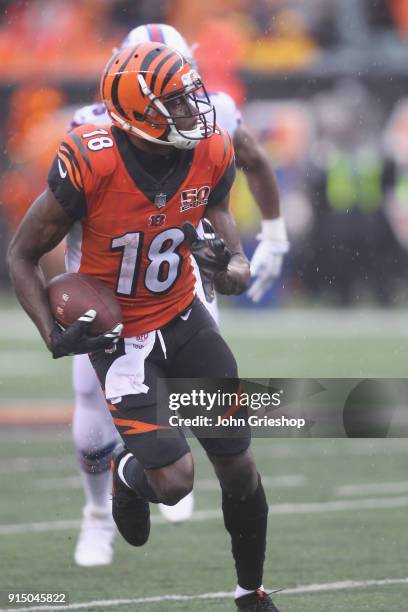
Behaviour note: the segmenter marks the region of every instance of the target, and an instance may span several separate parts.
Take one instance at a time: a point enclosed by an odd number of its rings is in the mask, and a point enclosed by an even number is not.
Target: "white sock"
[[[264,591],[264,589],[263,585],[262,585],[256,589],[252,590],[248,590],[243,588],[238,585],[237,586],[234,594],[234,598],[237,599],[240,597],[253,593],[257,590],[261,590]]]
[[[111,509],[111,498],[112,478],[110,470],[95,474],[88,473],[80,470],[86,501],[86,505],[100,509],[110,513]]]

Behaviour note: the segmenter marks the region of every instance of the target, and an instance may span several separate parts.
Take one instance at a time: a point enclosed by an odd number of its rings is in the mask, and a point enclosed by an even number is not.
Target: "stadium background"
[[[69,591],[71,604],[99,600],[81,608],[131,610],[140,604],[112,601],[139,598],[143,610],[230,610],[231,602],[223,595],[234,586],[227,541],[217,509],[219,493],[201,452],[194,446],[197,463],[197,511],[194,522],[175,528],[158,522],[148,548],[135,552],[118,541],[116,559],[112,568],[86,571],[75,568],[72,557],[82,502],[69,426],[72,407],[69,359],[53,363],[29,320],[16,304],[7,279],[4,256],[8,240],[29,202],[43,189],[50,158],[76,107],[95,100],[99,73],[114,48],[130,28],[146,22],[165,21],[180,29],[192,45],[208,89],[228,91],[241,107],[246,122],[265,145],[276,171],[292,246],[281,278],[256,308],[246,297],[222,300],[221,326],[236,354],[243,377],[406,377],[407,349],[408,147],[408,2],[404,0],[205,0],[138,0],[58,0],[0,1],[0,248],[0,489],[0,531],[1,567],[0,590],[35,589]],[[405,610],[407,582],[405,566],[407,493],[406,464],[408,445],[405,440],[257,440],[254,446],[272,503],[266,587],[293,589],[276,596],[281,610]],[[242,176],[238,176],[233,195],[234,213],[238,219],[248,255],[253,251],[259,219]]]

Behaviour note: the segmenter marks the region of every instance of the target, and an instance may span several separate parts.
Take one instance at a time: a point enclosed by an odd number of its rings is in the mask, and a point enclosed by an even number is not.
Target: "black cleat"
[[[112,515],[118,529],[123,538],[132,546],[142,546],[147,542],[150,532],[150,511],[149,502],[141,497],[135,492],[125,485],[119,476],[118,471],[118,467],[122,458],[129,453],[125,450],[112,460],[112,476],[113,480],[112,495]]]
[[[258,590],[253,593],[248,594],[238,598],[235,601],[237,607],[237,611],[242,612],[280,612],[273,603],[269,595],[262,590]]]

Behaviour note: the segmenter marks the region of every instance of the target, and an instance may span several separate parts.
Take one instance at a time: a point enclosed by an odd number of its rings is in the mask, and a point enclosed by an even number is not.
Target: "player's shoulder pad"
[[[219,105],[224,107],[230,110],[237,110],[236,104],[234,100],[228,93],[221,91],[214,92],[210,92],[209,96],[214,105]]]
[[[209,138],[208,147],[209,156],[213,164],[218,166],[225,165],[229,165],[234,156],[234,151],[232,141],[229,133],[221,128],[217,124],[214,134]]]
[[[112,134],[110,125],[106,125],[102,128],[97,125],[88,123],[73,129],[66,136],[61,146],[65,143],[71,147],[77,160],[81,167],[82,172],[92,175],[94,180],[100,177],[105,177],[110,175],[116,170],[117,160],[115,152],[116,144]]]
[[[105,106],[102,102],[84,106],[76,110],[73,116],[71,124],[71,129],[78,127],[85,124],[105,125],[110,123],[110,119]]]

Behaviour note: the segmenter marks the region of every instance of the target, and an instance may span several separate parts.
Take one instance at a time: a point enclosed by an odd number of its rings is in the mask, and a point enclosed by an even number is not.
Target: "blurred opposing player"
[[[92,368],[86,356],[79,355],[74,358],[73,381],[75,397],[75,408],[73,424],[73,435],[79,461],[86,499],[80,533],[75,552],[75,563],[86,566],[109,564],[112,559],[112,544],[114,532],[111,518],[109,497],[111,486],[110,472],[108,467],[116,444],[116,431],[106,407],[106,402]],[[251,262],[251,274],[255,278],[248,294],[254,301],[259,301],[280,273],[283,257],[289,246],[283,219],[280,215],[279,198],[275,179],[265,153],[242,124],[241,115],[232,98],[222,91],[208,94],[216,110],[217,124],[229,133],[233,139],[237,164],[245,173],[251,191],[263,217],[261,231],[258,237],[259,243]],[[183,37],[175,28],[166,24],[148,24],[132,29],[122,43],[121,50],[145,42],[163,43],[177,50],[194,66],[192,51]],[[97,103],[80,108],[73,117],[72,128],[88,123],[101,126],[109,124],[111,120],[103,103]],[[161,513],[171,522],[182,522],[191,516],[193,509],[193,494],[191,493],[174,506],[159,505]],[[216,298],[210,300],[206,298],[196,264],[197,292],[214,318],[218,323],[218,311]]]
[[[195,294],[195,280],[191,263],[191,251],[220,294],[241,294],[249,285],[250,271],[229,206],[229,192],[235,176],[234,153],[230,137],[216,127],[214,111],[198,72],[176,51],[159,43],[142,43],[112,56],[101,78],[101,92],[113,124],[102,128],[89,124],[76,129],[65,137],[50,170],[47,190],[34,202],[11,242],[8,258],[11,276],[21,304],[37,326],[54,358],[88,352],[126,449],[114,461],[112,511],[118,529],[129,544],[140,547],[148,540],[150,529],[149,502],[175,504],[191,490],[193,482],[193,458],[181,427],[169,428],[167,399],[162,396],[158,381],[170,377],[203,378],[225,391],[237,390],[237,365],[211,316]],[[210,459],[221,486],[224,523],[230,535],[238,582],[235,597],[237,610],[248,612],[277,612],[276,608],[262,586],[268,508],[264,491],[250,448],[250,432],[245,419],[246,409],[233,403],[219,407],[219,417],[232,410],[237,420],[223,431],[223,437],[208,437],[204,431],[191,428]],[[90,311],[63,331],[53,320],[38,267],[39,258],[63,239],[68,234],[68,269],[93,275],[115,291],[121,305],[124,327],[121,339],[116,329],[95,338],[86,333],[96,314]],[[204,213],[214,226],[211,239],[199,239],[194,232]]]

